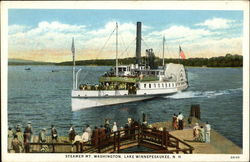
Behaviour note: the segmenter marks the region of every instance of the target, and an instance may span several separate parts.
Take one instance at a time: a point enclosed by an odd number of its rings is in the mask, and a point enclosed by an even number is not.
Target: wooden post
[[[116,150],[116,132],[114,132],[114,146],[113,144],[114,148],[114,153]]]
[[[54,149],[52,151],[54,154],[55,150],[55,146],[53,142],[52,144],[52,148]]]
[[[140,140],[141,136],[140,138],[141,134],[141,130],[140,132],[141,128],[141,125],[139,124],[138,128],[137,137],[138,143],[138,147],[140,144]]]
[[[118,138],[117,149],[117,153],[121,152],[120,151],[120,131],[118,131]]]
[[[100,148],[100,133],[98,129],[97,134],[97,141],[98,153],[101,153]]]
[[[179,153],[179,141],[177,139],[176,146],[176,151],[177,149],[176,153]]]
[[[200,105],[198,104],[196,105],[191,105],[190,114],[191,117],[197,117],[195,118],[200,119]]]
[[[165,145],[166,147],[166,140],[167,134],[166,127],[164,127],[163,130],[162,142],[162,146],[164,146]]]

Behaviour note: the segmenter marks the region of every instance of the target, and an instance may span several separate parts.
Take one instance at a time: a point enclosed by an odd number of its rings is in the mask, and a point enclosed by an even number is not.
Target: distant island
[[[243,65],[243,56],[235,54],[234,55],[230,54],[226,54],[226,56],[222,56],[209,58],[191,58],[183,60],[184,59],[165,59],[165,63],[180,63],[184,65],[185,66],[206,67],[242,67]],[[17,60],[9,59],[8,64],[9,65],[47,65],[68,66],[72,66],[72,61],[63,62],[59,63],[45,62],[30,61],[24,60]],[[76,61],[76,65],[81,66],[85,65],[85,66],[89,65],[96,66],[115,66],[115,59],[99,59],[97,60],[86,60]],[[135,63],[135,57],[129,57],[131,58],[127,58],[119,59],[119,64],[126,65]],[[157,57],[155,57],[155,64],[159,66],[163,65],[162,64],[162,59]],[[142,62],[147,59],[144,57],[142,57]]]
[[[17,59],[8,59],[8,65],[55,65],[55,63],[49,62],[42,62],[29,60]]]

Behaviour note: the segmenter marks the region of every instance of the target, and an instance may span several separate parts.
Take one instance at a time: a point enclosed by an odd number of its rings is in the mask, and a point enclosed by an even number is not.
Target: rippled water
[[[31,71],[25,71],[25,66],[8,66],[8,124],[14,126],[19,123],[24,127],[28,121],[31,121],[36,135],[42,127],[50,128],[51,123],[55,125],[60,135],[67,135],[70,124],[74,124],[79,133],[85,124],[89,124],[93,127],[102,125],[105,119],[109,119],[113,122],[116,121],[119,126],[123,126],[127,121],[127,117],[131,117],[135,119],[140,119],[143,113],[147,113],[149,122],[152,123],[161,121],[170,120],[173,113],[183,112],[184,116],[188,117],[191,104],[200,104],[201,108],[201,117],[203,121],[207,121],[211,124],[213,128],[237,144],[242,147],[242,103],[243,99],[242,84],[242,68],[187,68],[190,87],[186,91],[172,95],[146,101],[95,108],[86,109],[74,112],[71,111],[71,97],[70,97],[72,85],[72,68],[65,66],[31,66]],[[80,76],[80,83],[98,83],[98,77],[111,67],[92,67],[84,66]],[[52,72],[52,70],[58,70],[58,72]]]

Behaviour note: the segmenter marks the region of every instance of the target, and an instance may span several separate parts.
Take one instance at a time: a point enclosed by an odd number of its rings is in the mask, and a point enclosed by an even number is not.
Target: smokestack
[[[137,28],[136,43],[136,64],[140,64],[141,62],[141,22],[137,22]]]

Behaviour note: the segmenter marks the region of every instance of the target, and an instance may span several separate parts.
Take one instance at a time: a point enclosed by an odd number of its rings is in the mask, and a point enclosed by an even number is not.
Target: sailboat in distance
[[[82,109],[124,103],[139,101],[149,99],[160,96],[164,96],[176,93],[179,91],[182,91],[188,88],[188,81],[186,75],[186,70],[182,64],[174,64],[172,63],[164,64],[164,58],[163,61],[163,66],[159,68],[155,65],[154,60],[155,56],[153,50],[154,49],[147,49],[146,54],[148,62],[142,65],[141,60],[141,22],[137,22],[136,47],[136,60],[135,64],[127,65],[118,65],[118,25],[116,22],[116,66],[114,67],[99,78],[99,85],[84,85],[82,84],[78,85],[77,80],[77,74],[82,70],[80,69],[76,74],[75,69],[75,53],[74,38],[72,41],[72,46],[71,50],[73,55],[73,88],[71,93],[72,101],[72,111],[76,111]],[[164,57],[164,50],[165,38],[163,38],[163,59]],[[182,52],[181,57],[185,55],[184,54],[180,47],[180,51]]]

